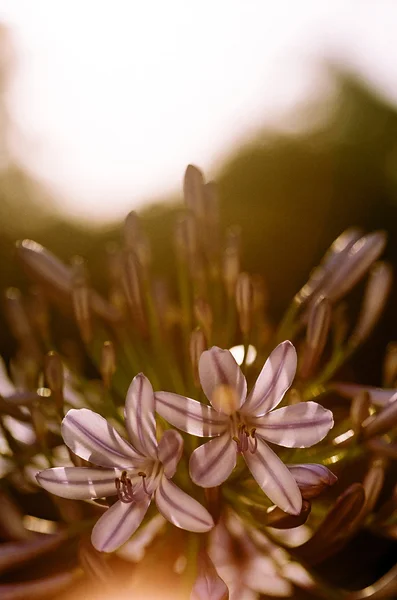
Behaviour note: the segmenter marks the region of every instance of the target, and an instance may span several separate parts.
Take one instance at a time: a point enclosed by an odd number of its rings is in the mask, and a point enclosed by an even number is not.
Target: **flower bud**
[[[64,377],[64,373],[62,361],[57,353],[52,351],[46,355],[44,363],[44,371],[47,384],[51,391],[57,405],[59,411],[63,411],[63,399]]]
[[[356,435],[360,433],[362,429],[362,425],[370,415],[370,409],[371,403],[369,393],[364,390],[354,396],[351,404],[350,411],[350,416],[352,428]]]
[[[207,339],[210,339],[212,331],[213,317],[212,310],[210,304],[205,300],[201,298],[197,298],[194,303],[194,312],[196,319],[198,323],[202,328]]]
[[[397,374],[397,342],[391,342],[387,347],[386,353],[383,366],[383,382],[385,386],[392,386],[396,384]]]
[[[197,252],[197,228],[196,223],[192,214],[188,213],[178,218],[175,227],[175,238],[176,252],[178,259],[184,262],[191,261]]]
[[[309,310],[309,317],[306,336],[306,345],[301,375],[303,378],[307,378],[314,370],[322,354],[326,343],[331,321],[331,306],[327,298],[320,296],[311,306]]]
[[[384,483],[385,475],[385,468],[387,463],[385,459],[380,457],[375,457],[372,461],[363,481],[363,485],[366,495],[366,499],[364,509],[367,514],[371,513],[378,499]]]
[[[114,345],[111,341],[105,341],[102,347],[100,370],[103,382],[106,388],[110,388],[111,384],[111,381],[116,369],[116,357]]]
[[[17,243],[17,254],[24,264],[35,277],[64,293],[70,293],[72,288],[72,274],[71,269],[45,248],[36,242],[27,239]]]
[[[397,393],[395,399],[392,401],[369,421],[362,429],[364,439],[369,439],[375,436],[378,436],[388,432],[391,429],[397,424]]]
[[[190,600],[228,600],[229,596],[229,591],[224,581],[219,576],[214,565],[208,555],[205,551],[201,551],[198,556],[197,572],[197,576],[191,593]]]
[[[198,369],[199,360],[201,355],[207,348],[207,344],[205,334],[200,328],[196,328],[191,334],[190,338],[189,349],[190,359],[192,367],[194,380],[196,386],[200,388],[200,383]]]
[[[325,489],[335,484],[338,478],[326,467],[320,464],[298,464],[296,465],[289,465],[288,467],[295,480],[297,483],[303,498],[307,500],[314,498],[321,494]]]
[[[291,529],[303,525],[307,520],[311,511],[311,503],[307,500],[304,499],[302,503],[302,508],[299,515],[292,515],[284,512],[277,506],[270,507],[266,512],[266,519],[265,523],[266,527],[271,527],[277,529]]]
[[[229,228],[227,235],[226,246],[223,257],[223,277],[227,293],[230,298],[234,297],[237,279],[240,271],[240,266],[241,242],[240,238],[241,236],[239,228]]]
[[[236,305],[239,316],[240,328],[243,334],[248,334],[251,328],[254,303],[254,290],[252,280],[249,274],[245,273],[239,273],[236,283]]]
[[[80,332],[82,339],[85,343],[89,343],[92,338],[92,329],[90,303],[90,297],[91,293],[88,284],[85,263],[81,257],[76,257],[73,262],[73,275],[72,298],[75,316]]]
[[[355,347],[364,341],[371,333],[374,327],[377,323],[383,311],[391,289],[393,276],[391,266],[386,263],[378,262],[372,268],[369,277],[359,317],[353,332],[349,340],[349,344]]]
[[[185,174],[183,187],[185,203],[187,207],[199,220],[203,220],[205,216],[205,203],[204,180],[202,172],[196,167],[192,165],[188,165]]]

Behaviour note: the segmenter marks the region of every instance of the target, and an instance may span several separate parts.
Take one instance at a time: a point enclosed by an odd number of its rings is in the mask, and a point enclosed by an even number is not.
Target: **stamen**
[[[256,436],[256,428],[253,428],[250,433],[251,439],[252,439],[252,443],[250,449],[250,451],[252,454],[256,452],[258,444]]]
[[[130,479],[127,475],[127,471],[123,471],[120,478],[119,477],[115,478],[115,484],[119,500],[125,503],[130,503],[135,501],[133,488],[132,483]]]
[[[148,496],[150,495],[147,489],[146,482],[145,483],[146,474],[143,472],[139,472],[138,474],[141,478],[142,476],[142,483],[144,491]]]

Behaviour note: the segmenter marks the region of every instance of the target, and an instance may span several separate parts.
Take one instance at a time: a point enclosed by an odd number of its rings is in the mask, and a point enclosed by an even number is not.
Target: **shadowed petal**
[[[229,592],[225,583],[219,576],[213,563],[205,551],[201,551],[198,556],[198,571],[196,580],[191,593],[190,600],[228,600],[229,596]]]
[[[237,455],[236,444],[229,434],[230,433],[226,433],[221,436],[207,442],[195,450],[190,457],[189,469],[191,478],[193,482],[202,487],[216,487],[225,481],[229,476],[235,467]]]
[[[62,422],[62,436],[67,446],[78,456],[97,465],[105,467],[131,467],[135,465],[143,459],[127,441],[123,439],[113,427],[102,417],[93,411],[86,409],[70,409]]]
[[[253,454],[249,451],[244,452],[244,457],[248,467],[259,485],[272,502],[273,502],[284,511],[290,514],[298,515],[302,507],[302,495],[294,478],[288,469],[279,458],[261,438],[257,435],[257,449]]]
[[[303,448],[312,446],[322,440],[333,426],[333,415],[331,411],[314,402],[304,402],[278,409],[260,418],[253,420],[252,422],[258,434],[268,441],[286,447]]]
[[[156,411],[168,422],[179,429],[188,433],[202,437],[210,437],[219,435],[223,433],[227,427],[228,419],[225,415],[219,413],[212,408],[194,400],[180,395],[167,392],[155,392],[156,407]]]
[[[138,503],[133,502],[126,503],[119,500],[104,513],[97,522],[92,531],[91,540],[93,545],[98,551],[109,552],[113,552],[128,540],[140,525],[148,509],[151,500],[151,496],[146,496]]]
[[[280,403],[283,398],[285,393],[290,387],[295,376],[297,361],[296,350],[291,342],[285,341],[277,346],[266,361],[247,399],[242,408],[243,414],[252,414],[258,416],[266,414]]]
[[[176,431],[172,429],[165,431],[160,441],[158,448],[158,457],[164,467],[164,472],[167,478],[171,478],[175,473],[178,464],[183,452],[183,437]]]
[[[214,525],[213,519],[207,510],[198,502],[179,488],[172,482],[165,477],[162,477],[160,484],[155,493],[155,500],[159,511],[167,520],[179,528],[194,532],[205,532],[210,530]]]
[[[127,392],[125,410],[125,421],[130,441],[139,452],[154,459],[157,459],[157,445],[156,434],[155,411],[155,403],[153,389],[148,379],[142,374],[138,374],[133,380]]]
[[[336,483],[337,478],[326,466],[319,464],[298,464],[296,465],[289,465],[288,467],[298,485],[303,497],[307,499],[315,497],[321,493],[323,489]]]
[[[36,479],[41,486],[48,491],[60,497],[74,499],[82,499],[99,498],[116,494],[115,478],[120,475],[120,471],[116,469],[110,469],[78,467],[57,467],[44,470],[36,475]]]
[[[216,410],[230,414],[240,408],[246,397],[247,389],[247,384],[243,374],[229,350],[224,350],[214,346],[210,350],[204,351],[201,355],[199,362],[199,375],[202,388],[205,394]],[[234,392],[233,401],[230,406],[221,408],[216,401],[216,391],[219,386],[230,388]]]

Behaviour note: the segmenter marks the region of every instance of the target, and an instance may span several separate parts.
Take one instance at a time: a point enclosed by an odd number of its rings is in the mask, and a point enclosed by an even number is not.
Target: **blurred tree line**
[[[221,216],[223,224],[241,224],[243,244],[243,265],[245,269],[263,274],[270,290],[270,313],[277,319],[335,237],[346,227],[358,225],[368,230],[382,228],[390,233],[387,258],[397,265],[397,143],[397,110],[356,75],[333,69],[338,91],[337,101],[322,124],[306,133],[285,135],[272,131],[262,131],[250,144],[234,149],[216,177],[221,203]],[[26,281],[14,257],[15,241],[27,237],[35,239],[66,261],[76,254],[86,257],[94,283],[101,289],[105,244],[120,237],[120,229],[114,226],[94,229],[68,221],[56,214],[49,193],[10,156],[8,148],[12,123],[6,111],[4,97],[10,65],[6,60],[0,60],[0,147],[1,151],[0,194],[0,288],[26,285]],[[141,214],[153,245],[154,269],[168,273],[172,268],[169,257],[173,254],[173,222],[181,200],[173,199],[167,203],[149,206]],[[373,341],[368,360],[382,350],[385,341],[397,336],[397,328],[394,293],[386,316],[387,326]],[[0,353],[9,357],[9,339],[5,323],[0,316]],[[7,44],[0,42],[0,50],[4,56]]]

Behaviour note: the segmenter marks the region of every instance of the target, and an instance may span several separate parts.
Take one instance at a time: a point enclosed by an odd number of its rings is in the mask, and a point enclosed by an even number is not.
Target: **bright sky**
[[[331,54],[359,69],[388,95],[397,100],[397,82],[395,62],[395,32],[397,20],[397,1],[371,0],[191,0],[0,0],[0,20],[12,30],[18,65],[12,79],[8,105],[20,132],[14,150],[34,173],[51,186],[60,199],[59,208],[76,216],[98,220],[115,219],[150,198],[163,197],[179,188],[185,165],[190,162],[198,164],[211,174],[235,145],[249,138],[261,125],[273,121],[308,95],[316,95],[324,84],[309,57],[322,58]]]

